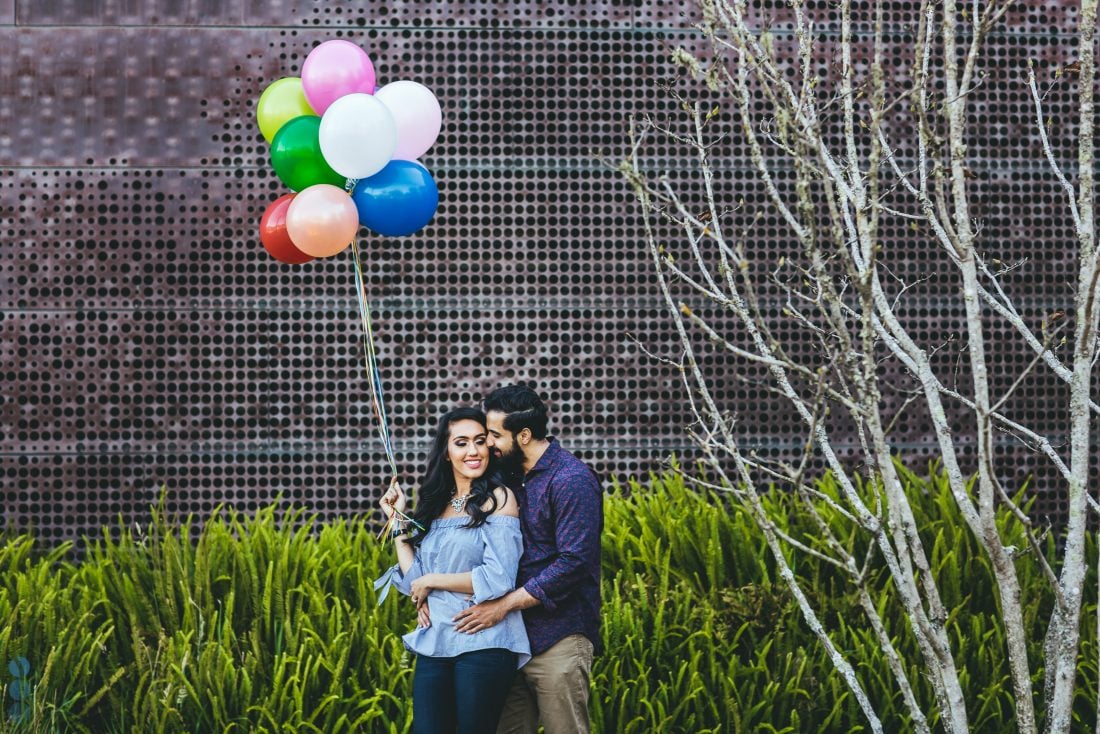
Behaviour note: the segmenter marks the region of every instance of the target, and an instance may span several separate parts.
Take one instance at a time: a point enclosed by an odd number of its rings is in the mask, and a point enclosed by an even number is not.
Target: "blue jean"
[[[418,655],[413,678],[413,734],[481,734],[485,732],[494,732],[517,669],[516,654],[506,649],[493,648],[465,653],[455,657],[430,657]]]

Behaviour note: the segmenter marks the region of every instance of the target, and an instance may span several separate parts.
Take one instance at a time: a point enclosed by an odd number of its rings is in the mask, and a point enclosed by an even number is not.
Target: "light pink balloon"
[[[414,81],[395,81],[384,86],[376,92],[375,96],[389,108],[397,127],[397,146],[392,158],[404,160],[415,161],[435,143],[440,133],[442,122],[441,108],[435,95],[426,87]]]
[[[308,55],[303,65],[301,75],[303,93],[313,110],[320,116],[337,99],[347,94],[358,93],[372,94],[375,89],[376,76],[373,64],[364,50],[355,44],[342,40],[329,40],[314,48]]]
[[[341,188],[328,184],[317,184],[300,191],[291,202],[286,214],[286,229],[295,247],[308,255],[315,257],[328,257],[336,254],[348,247],[356,235],[359,227],[357,209],[351,197]]]

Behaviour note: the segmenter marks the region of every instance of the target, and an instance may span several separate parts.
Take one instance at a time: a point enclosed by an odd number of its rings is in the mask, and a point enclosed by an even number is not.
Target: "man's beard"
[[[521,476],[523,472],[523,465],[524,455],[518,443],[514,443],[510,452],[506,453],[501,453],[496,459],[497,469],[503,474],[507,476]]]

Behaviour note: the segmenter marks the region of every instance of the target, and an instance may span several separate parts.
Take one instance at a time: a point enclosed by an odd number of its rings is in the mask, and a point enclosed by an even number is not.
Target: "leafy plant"
[[[399,636],[415,624],[413,608],[395,595],[379,607],[372,583],[392,562],[391,549],[375,540],[375,527],[365,517],[321,524],[301,510],[268,506],[249,516],[224,508],[202,521],[171,519],[162,502],[147,524],[106,532],[77,560],[66,546],[44,550],[29,536],[13,536],[0,547],[0,659],[42,661],[20,676],[20,720],[4,716],[0,732],[179,732],[202,731],[409,732],[412,664]],[[596,732],[860,732],[861,712],[788,596],[755,525],[725,495],[691,490],[678,470],[614,488],[606,497],[603,548],[603,652],[593,663],[591,712]],[[933,466],[928,479],[905,473],[921,535],[950,594],[951,632],[976,732],[1001,732],[1015,713],[1005,680],[1004,634],[998,623],[988,563],[959,525]],[[836,628],[835,643],[850,657],[892,731],[906,731],[908,720],[885,658],[843,579],[831,566],[802,557],[794,567]],[[1051,604],[1034,558],[1022,553],[1017,560],[1035,646],[1040,645],[1043,609]],[[798,511],[796,498],[777,492],[767,496],[789,536],[811,543],[816,528]],[[1092,728],[1096,669],[1083,669],[1075,711],[1081,728]],[[886,612],[897,601],[886,577],[874,563],[867,576],[877,605]],[[903,655],[916,644],[907,628],[888,630]],[[837,536],[858,544],[858,535],[842,533],[847,518],[829,516]],[[1096,649],[1096,629],[1083,626],[1084,648]],[[934,695],[924,683],[916,692],[933,712]],[[827,477],[818,484],[824,497],[835,490]],[[1006,537],[1020,530],[1003,516]]]

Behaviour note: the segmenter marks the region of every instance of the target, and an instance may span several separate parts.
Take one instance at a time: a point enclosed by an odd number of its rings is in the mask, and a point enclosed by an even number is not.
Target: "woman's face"
[[[463,478],[470,480],[480,477],[485,473],[488,467],[489,452],[485,427],[476,420],[464,419],[450,425],[447,451],[456,479]]]

